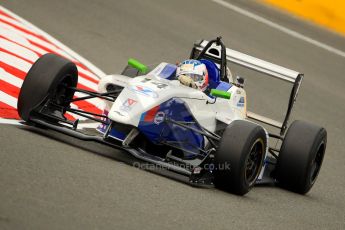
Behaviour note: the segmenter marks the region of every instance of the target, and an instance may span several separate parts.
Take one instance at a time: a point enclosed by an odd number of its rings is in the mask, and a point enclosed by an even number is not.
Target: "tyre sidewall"
[[[30,114],[40,105],[48,98],[52,96],[55,92],[57,87],[62,80],[64,80],[64,77],[68,76],[71,80],[69,80],[69,86],[74,87],[77,85],[78,77],[78,72],[75,64],[66,59],[53,54],[45,54],[36,61],[30,69],[24,81],[19,94],[18,101],[18,112],[20,116],[23,120],[29,120]],[[74,93],[70,91],[66,93],[66,99],[72,99]]]
[[[253,123],[245,121],[234,121],[225,130],[220,144],[215,156],[216,168],[219,164],[223,164],[227,163],[230,164],[230,170],[217,170],[215,177],[215,182],[217,187],[227,190],[236,194],[242,195],[248,192],[253,187],[254,183],[248,184],[245,178],[245,164],[252,146],[259,139],[261,139],[264,145],[264,151],[266,150],[267,143],[266,134],[263,128]],[[265,151],[263,154],[259,168],[260,172],[265,155]]]
[[[294,121],[291,125],[284,139],[278,159],[277,164],[277,170],[276,174],[279,185],[289,190],[304,194],[309,191],[315,182],[316,178],[311,182],[311,172],[312,162],[315,158],[318,150],[321,144],[324,144],[325,149],[327,142],[327,134],[325,129],[302,121]],[[323,159],[322,159],[320,167],[322,166]]]

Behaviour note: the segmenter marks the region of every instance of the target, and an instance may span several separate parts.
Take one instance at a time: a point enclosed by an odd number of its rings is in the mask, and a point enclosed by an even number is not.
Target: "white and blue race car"
[[[98,93],[77,88],[78,74],[75,64],[61,57],[51,54],[47,54],[38,59],[31,68],[26,77],[21,89],[18,101],[18,111],[22,119],[28,124],[37,124],[84,140],[100,142],[118,148],[122,148],[141,160],[188,177],[192,185],[212,185],[235,194],[244,195],[256,184],[275,184],[298,193],[305,194],[311,189],[318,175],[325,154],[327,134],[324,128],[302,121],[294,121],[288,129],[288,120],[303,77],[300,73],[247,55],[230,49],[226,48],[220,38],[210,41],[202,40],[195,43],[190,58],[198,60],[206,65],[209,78],[209,87],[205,92],[183,85],[176,78],[176,64],[161,63],[150,70],[144,65],[132,59],[120,75],[107,75],[99,81]],[[234,81],[226,62],[231,62],[293,84],[285,119],[282,123],[257,114],[247,111],[247,100],[243,77],[237,77]],[[105,100],[104,114],[97,114],[73,108],[69,105],[74,101],[94,98],[94,96]],[[65,112],[75,113],[100,123],[97,129],[98,134],[90,135],[78,129],[78,120],[73,121],[66,119]],[[275,133],[269,132],[263,125],[269,125],[280,130]],[[272,139],[280,141],[280,148],[269,146]],[[84,93],[84,97],[73,98],[75,92]]]

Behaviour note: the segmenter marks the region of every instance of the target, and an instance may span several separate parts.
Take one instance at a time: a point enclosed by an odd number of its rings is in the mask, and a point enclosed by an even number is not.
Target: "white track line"
[[[19,120],[8,119],[0,118],[0,124],[6,124],[17,125],[21,125],[21,124]]]
[[[211,1],[231,10],[260,22],[278,30],[287,34],[291,36],[302,40],[323,49],[340,56],[345,58],[345,52],[328,45],[318,41],[292,30],[271,21],[258,15],[243,9],[230,3],[223,0],[211,0]]]

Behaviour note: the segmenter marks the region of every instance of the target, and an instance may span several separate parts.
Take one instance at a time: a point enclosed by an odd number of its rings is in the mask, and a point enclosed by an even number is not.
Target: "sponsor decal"
[[[105,131],[107,127],[108,126],[102,123],[97,127],[97,130],[101,132],[105,132]],[[104,110],[102,114],[102,115],[107,116],[108,116],[109,112],[110,111]],[[107,118],[103,118],[102,116],[101,120],[107,122],[110,120]]]
[[[155,115],[154,119],[154,123],[158,125],[164,121],[165,117],[165,113],[161,111],[160,111]]]
[[[186,60],[181,63],[181,64],[186,65],[191,65],[194,69],[194,66],[197,66],[202,64],[200,61],[192,59],[188,59],[190,60]]]
[[[113,111],[116,113],[121,116],[125,116],[125,115],[118,111]]]
[[[123,103],[121,107],[120,105],[120,109],[127,112],[131,110],[132,108],[137,102],[136,100],[129,98],[124,102]]]
[[[237,105],[239,107],[244,107],[245,100],[244,97],[241,97],[238,102]]]
[[[142,83],[145,83],[152,80],[148,78],[143,78],[145,79],[141,80]]]
[[[159,82],[152,81],[151,83],[155,85],[156,85],[156,87],[160,89],[164,89],[164,88],[168,87],[168,84],[163,83]]]
[[[164,65],[161,64],[157,67],[156,67],[152,73],[155,75],[159,74],[162,70]]]
[[[149,122],[153,122],[155,117],[155,116],[159,110],[160,108],[160,106],[159,105],[154,107],[142,114],[140,120],[142,121]]]
[[[151,81],[153,80],[149,78],[145,78],[139,82],[144,83],[149,82],[154,85],[158,88],[160,89],[165,88],[169,85],[167,84],[155,81]]]
[[[155,91],[148,87],[139,85],[135,85],[137,86],[131,86],[130,89],[131,90],[137,93],[150,97],[154,98],[158,98],[158,94]]]

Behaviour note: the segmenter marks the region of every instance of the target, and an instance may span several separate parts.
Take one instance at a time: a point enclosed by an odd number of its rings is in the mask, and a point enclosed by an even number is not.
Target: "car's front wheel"
[[[78,73],[76,65],[70,61],[54,54],[45,54],[38,59],[29,70],[23,83],[19,94],[17,106],[20,117],[25,121],[29,121],[32,114],[35,111],[48,99],[53,98],[55,103],[62,106],[69,106],[69,101],[73,98],[74,90],[70,87],[76,87],[78,80]]]
[[[261,171],[265,155],[267,143],[266,133],[262,127],[254,123],[242,120],[238,120],[232,122],[225,130],[215,155],[215,165],[217,169],[215,172],[215,184],[218,188],[240,195],[246,194],[254,185]]]

